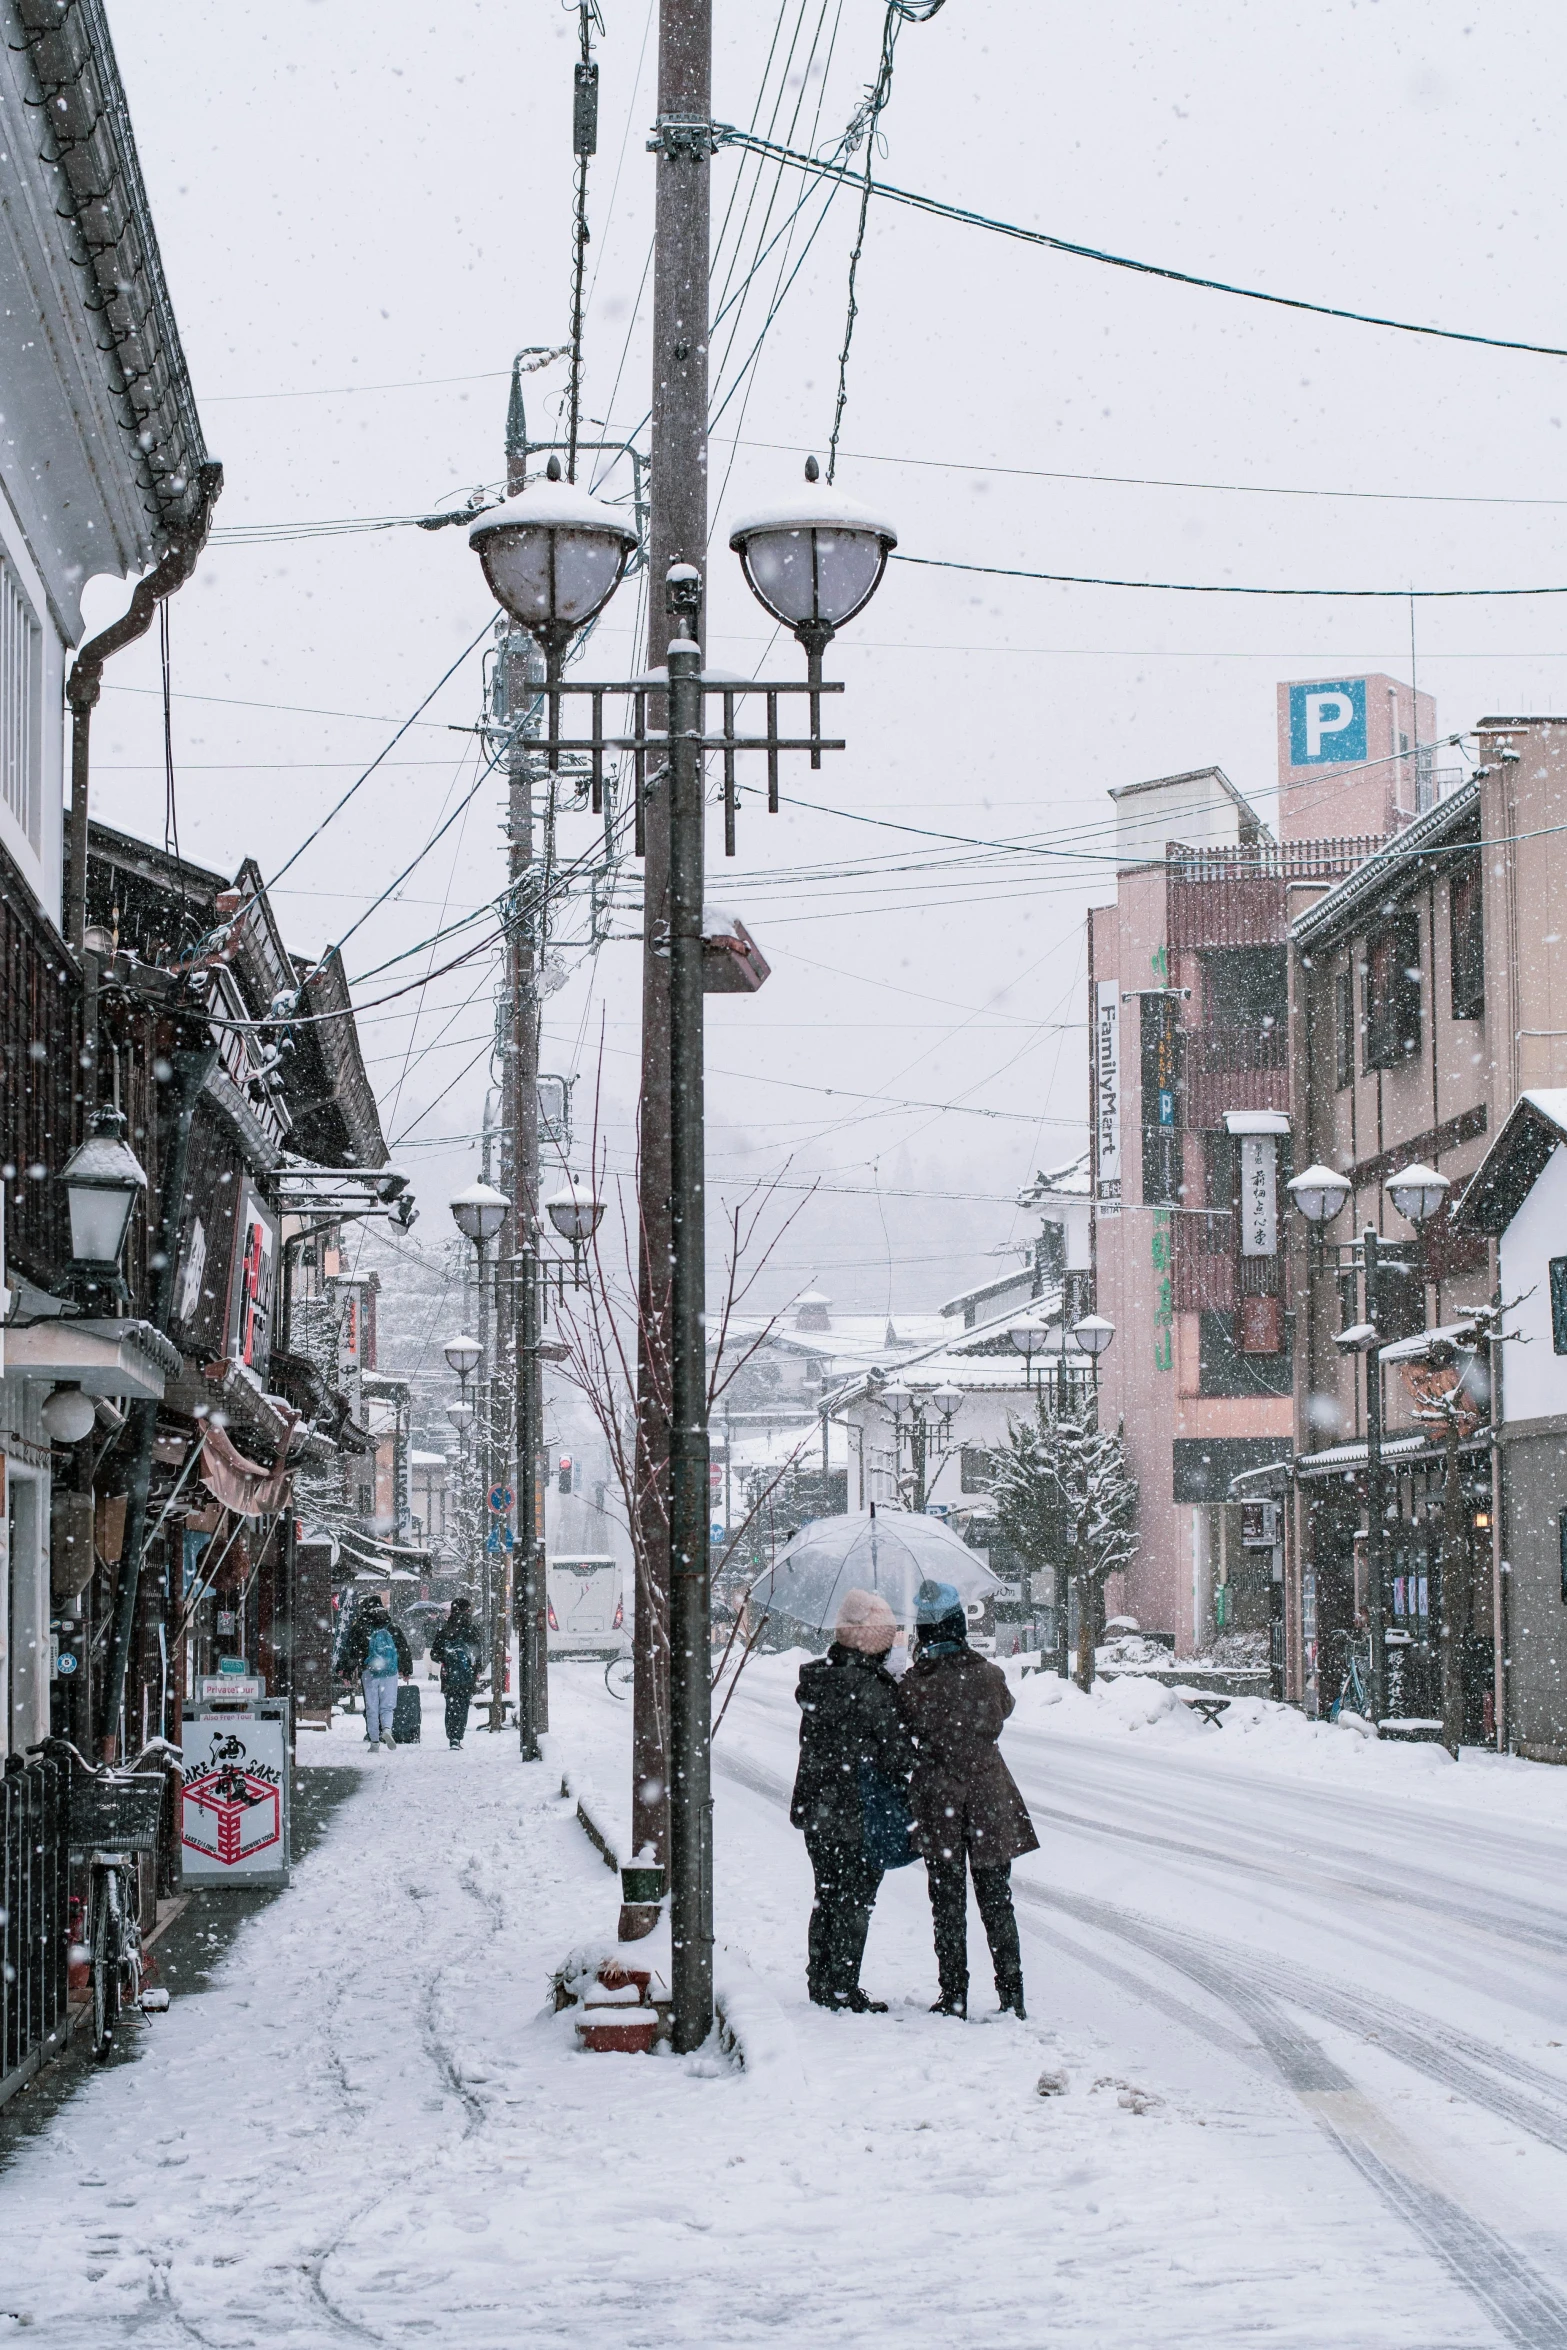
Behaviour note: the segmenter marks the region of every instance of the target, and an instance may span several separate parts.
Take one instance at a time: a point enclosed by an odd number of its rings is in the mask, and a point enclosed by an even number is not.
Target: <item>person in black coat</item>
[[[889,1606],[876,1594],[853,1589],[845,1596],[827,1655],[802,1667],[796,1695],[801,1710],[800,1759],[791,1805],[791,1822],[803,1830],[815,1877],[815,1897],[808,1932],[808,1992],[813,2003],[848,2012],[885,2012],[885,2003],[868,1998],[858,1981],[871,1912],[884,1870],[867,1830],[867,1802],[896,1805],[907,1791],[913,1756],[898,1708],[896,1684],[884,1665],[897,1628]]]
[[[1020,1945],[1010,1886],[1011,1861],[1039,1846],[1027,1807],[996,1745],[1015,1702],[1001,1669],[968,1646],[966,1613],[954,1585],[925,1580],[916,1594],[917,1653],[898,1690],[899,1707],[916,1752],[911,1796],[919,1840],[926,1861],[940,1989],[934,2012],[963,2016],[967,2010],[967,1877],[970,1873],[990,1948],[1001,2010],[1025,2017]]]
[[[466,1595],[458,1594],[451,1605],[446,1623],[430,1645],[431,1660],[442,1668],[442,1686],[445,1703],[445,1725],[450,1747],[460,1748],[468,1722],[471,1702],[483,1657],[483,1633]]]

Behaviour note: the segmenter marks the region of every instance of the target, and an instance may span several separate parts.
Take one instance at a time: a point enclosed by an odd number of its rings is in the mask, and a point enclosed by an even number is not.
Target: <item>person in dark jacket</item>
[[[989,1944],[1001,2010],[1025,2016],[1020,1947],[1010,1888],[1010,1861],[1038,1847],[1039,1841],[1018,1788],[997,1749],[998,1734],[1016,1704],[1000,1669],[968,1647],[966,1616],[955,1586],[926,1580],[916,1594],[917,1653],[898,1689],[899,1706],[915,1747],[912,1800],[920,1846],[926,1859],[940,1991],[933,2013],[967,2015],[967,1874],[969,1870]]]
[[[867,1829],[867,1803],[896,1806],[906,1793],[913,1758],[898,1710],[897,1685],[883,1663],[897,1630],[891,1610],[878,1595],[855,1589],[845,1594],[828,1654],[802,1667],[796,1698],[801,1709],[800,1760],[791,1803],[790,1820],[804,1832],[816,1884],[808,1935],[808,1992],[814,2004],[853,2013],[886,2012],[886,2003],[869,1999],[859,1981],[870,1916],[884,1870]]]
[[[442,1668],[442,1686],[445,1703],[445,1725],[450,1747],[460,1749],[468,1722],[470,1707],[483,1656],[483,1631],[472,1610],[472,1603],[465,1594],[458,1594],[453,1600],[446,1623],[430,1645],[430,1658]]]
[[[344,1651],[344,1668],[349,1676],[361,1679],[365,1699],[367,1743],[390,1750],[394,1747],[393,1728],[398,1677],[411,1682],[414,1664],[407,1639],[379,1598],[371,1598],[356,1613]]]

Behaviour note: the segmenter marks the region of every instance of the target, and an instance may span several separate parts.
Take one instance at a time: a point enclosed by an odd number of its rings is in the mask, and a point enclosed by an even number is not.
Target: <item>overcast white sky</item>
[[[1259,796],[1273,783],[1275,679],[1410,667],[1408,606],[1191,597],[1051,586],[897,567],[835,653],[848,753],[785,776],[786,815],[745,814],[735,869],[711,833],[712,896],[745,913],[774,966],[761,996],[709,1005],[711,1165],[717,1187],[781,1167],[826,1178],[768,1269],[770,1303],[814,1280],[850,1309],[912,1308],[987,1276],[1026,1224],[1007,1204],[1021,1181],[1083,1143],[1083,906],[1107,895],[1108,786],[1214,762]],[[907,553],[1125,577],[1326,587],[1475,587],[1565,582],[1567,361],[1425,341],[1165,285],[873,205],[838,480],[892,514]],[[379,0],[109,0],[140,149],[209,444],[228,468],[222,527],[419,513],[497,478],[511,353],[564,340],[569,282],[571,73],[577,16],[554,0]],[[1207,275],[1399,317],[1567,346],[1561,243],[1560,10],[1387,0],[1283,10],[955,0],[901,37],[881,176],[1006,219]],[[223,868],[252,851],[270,874],[483,625],[490,603],[463,534],[398,531],[215,549],[172,608],[181,846]],[[718,433],[710,655],[754,668],[768,635],[728,556],[726,517],[797,476],[829,433],[855,198],[839,194]],[[624,436],[647,408],[653,34],[651,0],[603,0],[601,151],[593,171],[587,410]],[[474,660],[279,889],[280,911],[301,948],[341,935],[473,780],[458,727],[478,714]],[[365,1044],[398,1156],[415,1170],[433,1243],[481,1113],[489,977],[475,964],[365,1018]],[[1422,606],[1417,661],[1447,729],[1492,711],[1567,707],[1562,599]],[[581,1070],[586,1113],[604,1024],[604,1117],[615,1164],[628,1164],[639,949],[626,943],[583,963],[551,1004],[545,1064]],[[817,146],[839,131],[875,67],[880,0],[782,0],[783,43],[818,66],[782,99],[778,133]],[[348,947],[362,973],[501,885],[497,784]],[[94,735],[98,813],[161,839],[163,790],[152,646],[116,660]],[[716,116],[751,121],[777,20],[770,0],[717,0]],[[888,871],[873,883],[800,876],[867,857],[918,866],[943,848],[895,826],[1030,845],[983,871]],[[719,396],[762,328],[785,247],[754,284]],[[595,640],[607,671],[635,658],[629,590]],[[715,223],[755,175],[730,153],[714,165]],[[536,430],[562,387],[560,368],[532,380]],[[95,623],[123,607],[124,588],[100,581],[88,600]],[[743,276],[774,184],[764,176],[740,257]],[[787,248],[791,269],[822,206],[810,200]],[[774,229],[806,189],[781,180]]]

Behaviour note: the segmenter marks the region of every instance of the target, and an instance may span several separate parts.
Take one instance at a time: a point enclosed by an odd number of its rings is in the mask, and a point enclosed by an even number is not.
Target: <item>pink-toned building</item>
[[[1155,779],[1111,792],[1117,819],[1117,899],[1088,915],[1092,1099],[1093,1258],[1096,1305],[1118,1332],[1102,1364],[1102,1416],[1121,1419],[1140,1490],[1140,1555],[1107,1594],[1107,1610],[1174,1638],[1178,1655],[1208,1652],[1217,1634],[1251,1634],[1250,1649],[1283,1676],[1283,1548],[1259,1541],[1226,1498],[1231,1478],[1292,1453],[1295,1311],[1284,1217],[1291,1162],[1287,944],[1290,919],[1309,895],[1347,875],[1436,795],[1435,706],[1394,679],[1378,676],[1280,685],[1280,818],[1277,837],[1218,767]]]

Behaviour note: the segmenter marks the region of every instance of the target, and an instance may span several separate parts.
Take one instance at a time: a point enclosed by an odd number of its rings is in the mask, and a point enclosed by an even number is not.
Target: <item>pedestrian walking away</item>
[[[483,1655],[483,1633],[466,1595],[459,1593],[452,1603],[446,1623],[431,1643],[430,1657],[441,1669],[441,1684],[445,1701],[445,1725],[450,1747],[460,1748],[469,1719],[470,1706]]]
[[[967,2014],[967,1875],[970,1871],[989,1945],[1002,2012],[1025,2016],[1020,1946],[1010,1887],[1010,1862],[1039,1844],[1020,1792],[998,1750],[999,1732],[1016,1704],[1001,1669],[969,1648],[965,1610],[952,1584],[925,1581],[916,1594],[917,1653],[898,1689],[899,1705],[915,1749],[911,1795],[918,1839],[926,1861],[940,1990],[933,2012],[962,2016]]]
[[[365,1697],[367,1744],[391,1751],[394,1745],[394,1725],[398,1678],[412,1682],[413,1658],[404,1632],[393,1620],[382,1601],[372,1600],[358,1611],[345,1650],[345,1668],[350,1675],[360,1677]]]
[[[898,1708],[897,1685],[884,1662],[897,1627],[885,1599],[853,1588],[843,1598],[829,1652],[801,1668],[796,1695],[801,1711],[800,1758],[791,1805],[791,1822],[803,1830],[816,1884],[808,1932],[808,1991],[814,2004],[847,2012],[885,2012],[886,2003],[868,1998],[859,1981],[872,1907],[885,1870],[915,1859],[908,1796],[914,1754]]]

